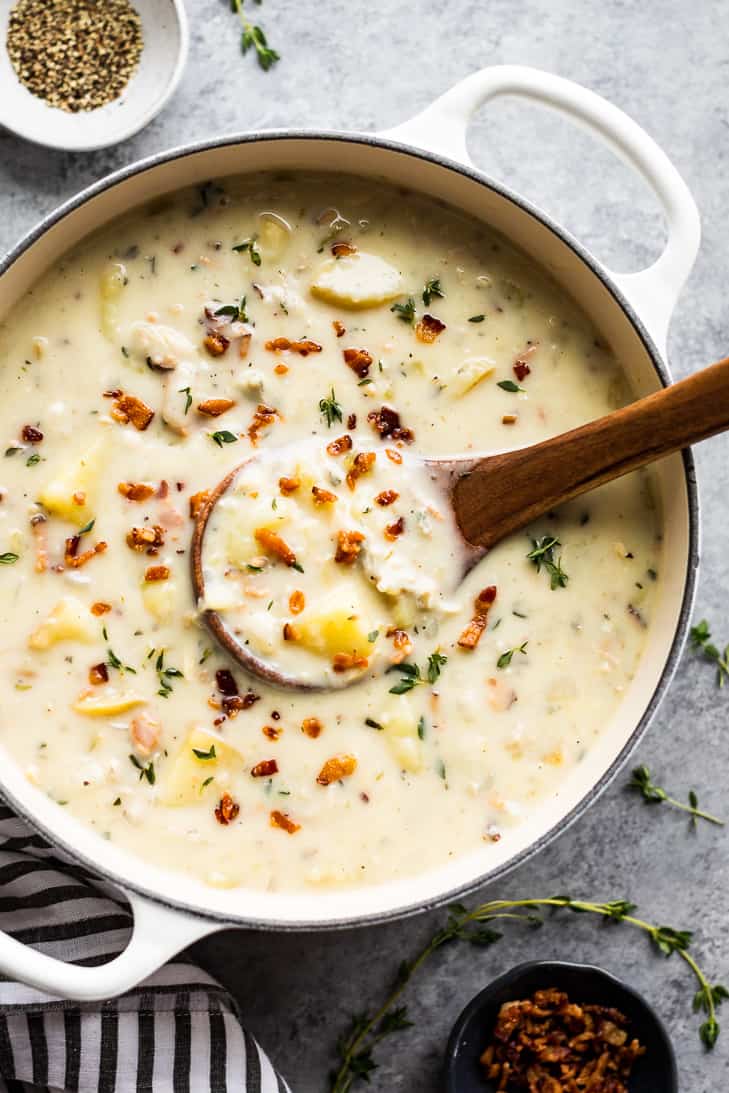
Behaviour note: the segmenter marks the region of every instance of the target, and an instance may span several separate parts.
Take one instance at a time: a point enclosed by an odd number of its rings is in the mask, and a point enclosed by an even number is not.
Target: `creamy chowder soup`
[[[660,591],[660,529],[648,473],[634,474],[567,506],[499,545],[460,582],[464,562],[449,512],[416,458],[502,449],[535,442],[616,408],[631,398],[618,363],[573,303],[528,261],[483,226],[433,202],[379,183],[333,175],[247,177],[184,192],[132,212],[87,240],[56,264],[0,325],[0,587],[0,734],[31,781],[109,840],[145,858],[219,886],[282,889],[371,884],[429,869],[505,836],[560,789],[603,732],[636,670]],[[212,610],[250,651],[310,683],[336,685],[323,693],[278,690],[243,672],[204,624],[203,611]],[[190,574],[192,529],[208,513],[202,556],[205,595],[196,603]]]

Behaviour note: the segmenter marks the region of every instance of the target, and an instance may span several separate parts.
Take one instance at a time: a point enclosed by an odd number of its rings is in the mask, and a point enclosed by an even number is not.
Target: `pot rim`
[[[609,785],[644,736],[676,670],[685,643],[696,591],[700,544],[700,517],[695,464],[690,448],[681,451],[687,495],[688,521],[688,556],[681,604],[668,654],[652,694],[624,746],[597,781],[570,811],[551,825],[541,836],[496,868],[436,896],[386,910],[323,921],[259,919],[208,909],[123,878],[76,847],[36,818],[32,810],[5,788],[0,774],[0,796],[41,835],[75,861],[123,891],[133,893],[173,912],[181,912],[225,925],[265,931],[316,932],[384,924],[438,908],[497,881],[536,855],[580,818]],[[98,195],[134,176],[176,160],[230,146],[279,141],[326,141],[359,144],[414,157],[459,174],[483,186],[512,203],[559,238],[604,286],[634,328],[663,387],[673,382],[670,371],[637,311],[600,261],[569,232],[538,207],[476,167],[419,146],[373,134],[330,130],[279,129],[237,133],[191,142],[144,157],[92,183],[54,209],[25,234],[0,261],[0,281],[22,255],[53,226]]]

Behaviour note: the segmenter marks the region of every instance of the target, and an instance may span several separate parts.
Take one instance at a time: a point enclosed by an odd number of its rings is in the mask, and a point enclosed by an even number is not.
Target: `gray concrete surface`
[[[370,129],[388,127],[412,114],[462,76],[489,63],[531,63],[585,83],[637,117],[672,156],[695,194],[703,216],[704,238],[699,261],[677,311],[670,338],[670,358],[678,376],[727,353],[727,262],[729,185],[726,4],[704,0],[655,0],[650,5],[624,0],[452,0],[445,6],[422,0],[396,6],[384,0],[267,0],[255,13],[284,59],[267,75],[238,54],[236,27],[227,0],[186,0],[192,23],[191,57],[183,84],[168,108],[147,130],[122,147],[81,157],[43,151],[0,132],[0,249],[6,249],[43,214],[83,185],[142,155],[194,138],[241,129],[288,125]],[[625,774],[619,777],[583,820],[537,858],[479,897],[542,895],[564,890],[604,898],[629,895],[649,918],[696,931],[695,951],[718,978],[729,981],[727,926],[729,833],[704,825],[693,833],[679,813],[649,808],[624,792]],[[384,1050],[370,1086],[373,1093],[437,1093],[442,1052],[451,1024],[466,1001],[496,973],[526,958],[557,957],[591,960],[626,977],[649,997],[668,1024],[679,1055],[682,1092],[725,1093],[729,1088],[729,1004],[725,1016],[726,1031],[712,1056],[702,1050],[690,1004],[694,985],[676,956],[666,962],[627,929],[603,928],[583,917],[562,917],[536,933],[514,930],[485,953],[454,946],[435,957],[408,993],[414,1026]],[[289,1078],[295,1093],[324,1093],[334,1040],[350,1013],[378,1000],[402,957],[414,951],[442,920],[440,912],[387,927],[311,937],[224,933],[198,947],[197,954],[237,995],[252,1028]],[[640,268],[658,252],[662,237],[661,219],[648,193],[620,165],[567,125],[523,106],[502,104],[482,113],[472,130],[471,145],[475,161],[554,213],[615,268]],[[718,692],[711,669],[686,653],[674,684],[639,753],[677,793],[696,787],[704,805],[729,815],[729,690]],[[698,453],[704,516],[703,562],[696,615],[710,618],[719,637],[729,641],[727,531],[729,438],[702,445]]]

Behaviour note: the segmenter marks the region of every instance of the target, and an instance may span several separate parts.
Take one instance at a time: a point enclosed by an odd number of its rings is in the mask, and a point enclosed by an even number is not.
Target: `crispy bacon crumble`
[[[89,670],[89,682],[95,686],[101,685],[107,683],[109,679],[109,675],[107,665],[102,662],[92,666]]]
[[[489,611],[496,597],[497,590],[495,586],[488,586],[479,593],[474,602],[474,615],[458,639],[457,643],[460,648],[471,650],[476,648],[487,625]]]
[[[338,320],[334,320],[332,324],[333,328],[335,331],[337,338],[341,338],[346,333],[346,329],[342,323]]]
[[[278,558],[290,567],[296,566],[297,562],[296,555],[287,544],[277,533],[273,532],[270,528],[263,527],[255,529],[254,533],[254,537],[256,541],[266,553]]]
[[[204,416],[217,417],[222,415],[232,408],[235,404],[234,400],[227,398],[210,398],[199,403],[197,407],[197,411]]]
[[[189,501],[189,513],[191,518],[195,519],[199,516],[210,500],[210,491],[206,490],[202,490],[190,496]]]
[[[367,419],[381,438],[391,438],[395,440],[400,440],[406,443],[411,443],[414,439],[414,434],[412,430],[402,426],[399,413],[390,407],[384,405],[378,410],[369,411]]]
[[[344,435],[331,441],[326,448],[328,454],[332,456],[337,456],[351,450],[352,448],[352,438],[347,434]]]
[[[151,583],[164,581],[169,579],[170,573],[169,567],[165,565],[155,565],[147,568],[145,572],[145,582]]]
[[[236,819],[240,811],[240,806],[228,793],[224,793],[214,811],[215,816],[217,820],[221,825],[226,826]]]
[[[304,734],[313,739],[318,738],[322,731],[323,726],[320,720],[315,717],[309,717],[302,720],[301,729]]]
[[[357,765],[357,761],[355,757],[348,754],[334,756],[327,760],[324,764],[316,780],[317,784],[324,786],[328,786],[334,782],[338,781],[353,774]]]
[[[490,1043],[480,1058],[486,1077],[499,1090],[521,1090],[540,1093],[628,1093],[630,1075],[636,1060],[646,1052],[636,1037],[630,1037],[628,1020],[622,1012],[612,1007],[571,1002],[567,994],[553,988],[537,990],[529,999],[506,1002],[501,1006]]]
[[[270,351],[276,352],[285,351],[295,352],[304,357],[312,353],[318,353],[322,351],[322,346],[312,340],[306,339],[297,340],[293,341],[285,337],[279,337],[265,342],[265,348]]]
[[[289,609],[293,615],[299,614],[304,610],[305,604],[305,595],[303,591],[299,590],[295,590],[290,594],[289,601]]]
[[[45,435],[37,428],[30,425],[25,425],[22,429],[21,435],[24,442],[32,444],[37,444],[43,441]]]
[[[357,480],[365,475],[371,470],[376,460],[376,453],[372,452],[359,452],[354,458],[347,474],[346,479],[348,485],[351,490],[354,490]]]
[[[115,399],[114,406],[111,411],[111,416],[119,423],[124,425],[131,423],[139,431],[146,431],[156,413],[140,399],[134,396],[125,394],[120,390],[109,394]]]
[[[340,530],[337,535],[337,546],[335,556],[335,562],[346,565],[353,565],[357,558],[361,550],[361,545],[365,538],[361,532]]]
[[[381,491],[375,498],[375,503],[384,508],[395,502],[394,501],[398,499],[399,495],[397,491],[390,489]]]
[[[230,344],[230,340],[219,331],[209,331],[203,341],[204,347],[211,356],[216,357],[222,356],[226,352]]]
[[[103,616],[104,614],[109,613],[112,609],[111,605],[102,601],[96,601],[91,607],[91,613],[97,617]]]
[[[159,525],[154,525],[150,527],[132,527],[126,537],[127,545],[133,550],[140,553],[146,552],[148,556],[156,556],[165,542],[165,529]]]
[[[256,778],[261,777],[269,777],[277,773],[279,769],[276,759],[262,760],[251,768],[251,776]]]
[[[65,543],[64,564],[66,568],[77,569],[83,567],[94,557],[105,552],[109,545],[104,541],[100,541],[93,547],[79,554],[78,551],[81,540],[81,535],[76,535],[66,539]]]
[[[315,503],[320,505],[333,503],[337,501],[337,495],[321,487],[314,485],[311,492]]]
[[[434,342],[439,335],[446,329],[446,324],[435,317],[425,313],[416,326],[415,331],[416,337],[420,342],[428,344]]]
[[[118,485],[118,492],[128,500],[132,502],[142,502],[148,499],[154,495],[156,491],[155,487],[151,484],[145,483],[119,482]]]
[[[278,480],[279,489],[282,495],[287,496],[297,491],[300,487],[301,483],[299,478],[282,476]]]
[[[300,830],[301,825],[296,823],[290,818],[288,814],[278,810],[273,810],[270,814],[270,824],[272,827],[279,828],[292,835]]]
[[[277,410],[264,404],[258,404],[247,432],[248,437],[254,446],[257,444],[260,432],[274,423],[279,416]]]
[[[363,379],[367,377],[373,360],[372,356],[366,350],[357,348],[348,348],[343,350],[343,355],[345,363],[355,372],[359,379]]]
[[[385,538],[390,541],[394,541],[405,531],[405,518],[401,515],[395,522],[385,528]]]

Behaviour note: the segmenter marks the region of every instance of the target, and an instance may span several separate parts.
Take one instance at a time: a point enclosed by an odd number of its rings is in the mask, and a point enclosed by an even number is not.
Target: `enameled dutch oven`
[[[470,75],[414,119],[395,129],[375,136],[334,132],[270,131],[207,141],[145,159],[95,184],[54,212],[19,244],[0,267],[0,302],[5,312],[73,244],[126,209],[178,188],[239,173],[279,170],[331,170],[382,179],[441,199],[496,228],[541,266],[578,302],[625,366],[636,392],[643,395],[671,381],[663,356],[670,315],[696,255],[700,233],[698,213],[686,185],[653,140],[617,108],[580,86],[534,69],[504,65]],[[135,858],[80,823],[29,782],[9,754],[2,755],[0,790],[10,805],[61,851],[123,889],[134,911],[134,931],[126,951],[109,964],[97,968],[66,965],[0,934],[0,971],[61,996],[83,999],[113,996],[129,988],[190,942],[227,926],[273,929],[321,929],[384,921],[432,907],[498,877],[536,851],[578,817],[609,782],[643,734],[675,668],[688,625],[697,568],[698,536],[696,491],[691,455],[686,453],[664,460],[656,469],[665,533],[661,599],[643,658],[621,704],[588,756],[568,777],[556,797],[541,804],[523,824],[496,844],[490,844],[428,873],[356,890],[277,892],[242,889],[222,891]],[[645,179],[662,204],[667,224],[667,244],[657,263],[642,272],[615,276],[544,214],[473,167],[466,149],[466,129],[473,112],[486,100],[512,94],[558,110],[604,141]]]

